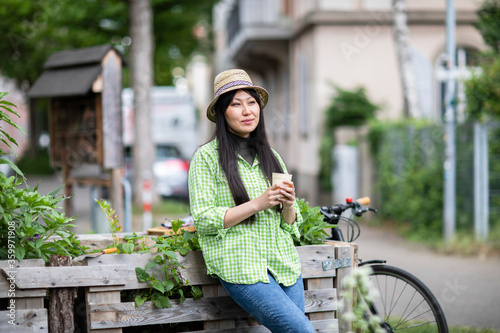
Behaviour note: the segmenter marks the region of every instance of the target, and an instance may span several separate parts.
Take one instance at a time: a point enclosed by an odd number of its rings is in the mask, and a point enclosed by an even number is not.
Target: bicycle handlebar
[[[352,209],[352,214],[359,217],[366,212],[370,211],[377,212],[375,209],[363,206],[370,203],[370,197],[364,197],[353,201],[352,198],[346,198],[346,204],[339,204],[332,206],[325,206],[320,208],[320,212],[324,217],[324,221],[333,225],[337,225],[341,221],[346,222],[348,226],[347,233],[347,241],[350,242],[354,241],[360,234],[360,230],[358,224],[351,218],[341,217],[342,213],[349,209]],[[341,241],[345,241],[341,230],[337,227],[332,229],[332,236],[326,239]]]
[[[366,208],[362,206],[367,205],[371,202],[369,197],[364,197],[353,201],[352,198],[346,198],[346,204],[339,204],[332,206],[324,206],[320,208],[320,212],[324,215],[326,220],[330,223],[336,222],[340,216],[343,212],[349,209],[352,209],[355,216],[359,216],[368,211],[378,212],[372,208]]]

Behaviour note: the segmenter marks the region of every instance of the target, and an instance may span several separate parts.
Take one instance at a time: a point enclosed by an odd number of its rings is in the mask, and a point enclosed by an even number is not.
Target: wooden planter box
[[[0,331],[27,332],[47,332],[47,310],[43,308],[43,297],[47,288],[77,287],[84,292],[88,332],[113,333],[122,332],[122,328],[126,327],[176,323],[203,322],[203,332],[269,332],[266,328],[253,321],[228,295],[218,280],[206,276],[206,268],[200,251],[194,251],[184,257],[178,255],[179,262],[184,268],[180,270],[182,277],[188,280],[191,285],[200,285],[203,291],[203,297],[198,300],[187,299],[184,303],[172,300],[172,307],[167,309],[156,308],[149,302],[145,302],[140,308],[136,308],[133,302],[120,302],[120,291],[150,288],[147,284],[139,282],[136,277],[135,267],[144,268],[151,258],[159,254],[110,254],[87,259],[83,266],[57,267],[43,267],[43,262],[30,266],[25,259],[17,269],[16,288],[16,300],[23,297],[42,299],[30,307],[31,314],[35,313],[37,318],[36,325],[32,315],[29,319],[24,311],[16,307],[16,331],[12,330],[10,326],[0,326]],[[346,243],[297,247],[301,260],[303,277],[305,285],[305,301],[306,313],[312,322],[317,332],[339,332],[337,316],[337,288],[340,284],[341,278],[350,272],[355,262],[353,247]],[[2,280],[0,284],[0,298],[7,298],[8,285]],[[6,273],[5,266],[0,266],[3,280]]]
[[[47,309],[44,308],[44,298],[47,292],[45,287],[41,288],[35,288],[19,289],[17,286],[17,279],[19,276],[19,271],[25,268],[43,268],[45,264],[42,259],[28,259],[21,262],[15,261],[14,265],[8,261],[0,261],[0,299],[5,305],[0,310],[0,332],[48,332],[48,318]]]

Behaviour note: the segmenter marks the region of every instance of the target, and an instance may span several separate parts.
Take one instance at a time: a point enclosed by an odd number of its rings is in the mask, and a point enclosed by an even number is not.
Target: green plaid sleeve
[[[229,207],[217,205],[217,192],[216,175],[219,170],[212,169],[219,164],[213,163],[212,159],[217,158],[217,156],[213,156],[202,147],[195,152],[191,161],[188,180],[190,202],[191,204],[191,213],[196,223],[196,230],[201,235],[216,235],[219,237],[224,237],[227,231],[224,227],[224,216]]]

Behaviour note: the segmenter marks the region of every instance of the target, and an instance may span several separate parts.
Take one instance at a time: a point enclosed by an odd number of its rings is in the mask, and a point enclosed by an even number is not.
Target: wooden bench
[[[194,323],[204,328],[193,332],[270,332],[266,328],[256,323],[230,298],[218,280],[206,275],[206,268],[200,251],[194,251],[184,257],[178,255],[179,262],[183,267],[180,274],[193,285],[201,286],[204,296],[198,300],[188,299],[183,303],[172,299],[172,307],[167,309],[156,308],[151,302],[146,302],[138,309],[133,302],[122,302],[119,295],[123,291],[149,288],[148,284],[139,282],[136,277],[135,267],[144,268],[151,259],[159,254],[109,254],[87,259],[83,266],[59,267],[18,267],[17,272],[16,288],[18,293],[37,290],[37,297],[48,288],[77,287],[83,290],[88,332],[113,333],[122,332],[122,328],[162,324]],[[305,302],[306,312],[317,332],[341,332],[337,318],[337,288],[340,283],[341,277],[349,273],[354,263],[352,246],[340,244],[316,245],[297,247],[301,259],[302,271],[305,287]],[[35,331],[28,325],[17,325],[25,329],[18,332],[30,332]]]

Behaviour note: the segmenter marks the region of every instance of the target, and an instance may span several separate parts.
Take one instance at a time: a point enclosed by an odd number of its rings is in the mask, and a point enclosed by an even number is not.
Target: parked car
[[[157,194],[165,198],[176,198],[186,200],[188,199],[188,181],[189,161],[183,158],[178,148],[171,145],[162,144],[156,146],[156,159],[153,168],[155,186]],[[133,172],[133,166],[132,151],[131,147],[127,147],[125,151],[125,174],[132,184]]]

